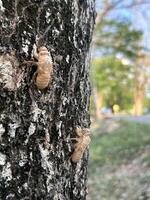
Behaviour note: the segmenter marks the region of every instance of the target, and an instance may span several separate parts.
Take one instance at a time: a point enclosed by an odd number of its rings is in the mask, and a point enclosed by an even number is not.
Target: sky
[[[108,17],[112,19],[116,19],[121,18],[119,19],[129,20],[131,21],[134,28],[142,31],[143,33],[143,40],[142,42],[144,46],[150,50],[150,0],[148,4],[146,4],[135,6],[129,9],[126,9],[122,4],[122,2],[124,1],[120,0],[119,7],[118,5],[117,9],[110,11]],[[102,0],[96,0],[96,11],[99,12],[102,10]],[[132,2],[132,0],[124,0],[125,4]]]

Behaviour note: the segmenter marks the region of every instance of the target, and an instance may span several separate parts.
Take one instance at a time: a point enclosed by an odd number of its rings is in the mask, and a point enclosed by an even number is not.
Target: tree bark
[[[145,84],[144,85],[139,83],[138,81],[136,84],[136,86],[134,90],[134,114],[135,116],[139,116],[143,114],[144,100]]]
[[[96,87],[94,88],[93,89],[93,97],[95,114],[95,119],[99,120],[97,119],[103,119],[103,117],[101,113],[101,110],[103,102],[103,97],[102,92],[100,95],[100,91],[99,93]]]
[[[143,114],[144,101],[144,97],[146,85],[148,80],[148,77],[144,70],[141,68],[144,66],[149,66],[149,62],[148,61],[147,56],[139,58],[137,58],[136,63],[136,64],[134,72],[134,102],[133,111],[135,116],[139,116]]]
[[[87,189],[86,190],[88,154],[87,148],[81,160],[75,164],[71,162],[70,157],[74,150],[74,144],[70,139],[76,137],[74,130],[77,126],[83,128],[89,128],[90,123],[89,114],[89,105],[90,87],[88,75],[89,73],[89,52],[93,29],[95,15],[94,4],[94,0],[35,0],[0,0],[0,17],[1,21],[0,32],[0,111],[0,174],[0,199],[5,200],[62,200],[82,200],[86,199]],[[36,86],[33,78],[37,67],[33,64],[26,65],[22,63],[26,60],[31,60],[33,45],[38,47],[46,46],[51,54],[54,64],[52,82],[45,90],[39,90]]]

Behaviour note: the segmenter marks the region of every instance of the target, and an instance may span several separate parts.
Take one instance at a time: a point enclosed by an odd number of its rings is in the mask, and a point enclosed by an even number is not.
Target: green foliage
[[[103,20],[101,23],[97,24],[96,28],[95,29],[95,41],[96,47],[102,49],[100,50],[104,52],[107,54],[113,54],[120,53],[126,57],[134,59],[134,58],[142,47],[139,44],[142,38],[142,32],[138,30],[134,30],[131,25],[131,22],[120,21],[114,20]]]
[[[135,155],[137,155],[139,151],[145,148],[145,146],[150,144],[150,134],[148,134],[150,127],[149,125],[145,125],[132,122],[133,123],[125,122],[121,122],[121,127],[110,134],[108,136],[107,132],[101,136],[100,135],[96,136],[93,136],[90,148],[91,148],[90,157],[91,155],[91,162],[98,163],[100,167],[101,166],[106,165],[118,165],[121,163],[127,163],[132,160]]]
[[[129,108],[132,104],[132,89],[131,91],[132,85],[132,80],[128,74],[132,74],[132,67],[128,65],[123,64],[121,60],[118,59],[113,56],[105,56],[107,57],[98,58],[93,60],[92,65],[91,74],[91,78],[94,86],[104,95],[105,103],[108,106],[110,106],[114,104],[114,103],[118,103],[123,109]]]
[[[99,49],[101,53],[101,58],[94,59],[92,63],[92,72],[91,77],[93,84],[100,92],[104,94],[105,105],[110,107],[117,102],[122,109],[126,110],[131,108],[133,104],[133,79],[132,81],[133,75],[133,66],[123,64],[120,60],[116,58],[116,55],[121,55],[121,57],[126,58],[133,62],[136,58],[137,55],[142,48],[140,44],[142,37],[142,32],[137,30],[133,29],[131,22],[122,20],[116,20],[104,19],[98,23],[95,29],[95,36],[94,40],[96,49]]]

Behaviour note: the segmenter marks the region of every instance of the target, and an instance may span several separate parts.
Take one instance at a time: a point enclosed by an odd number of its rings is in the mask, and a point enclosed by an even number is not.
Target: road
[[[150,124],[150,115],[135,116],[127,115],[116,115],[112,117],[114,118],[113,119],[121,120],[119,119],[121,119],[129,121],[133,121],[146,124]]]

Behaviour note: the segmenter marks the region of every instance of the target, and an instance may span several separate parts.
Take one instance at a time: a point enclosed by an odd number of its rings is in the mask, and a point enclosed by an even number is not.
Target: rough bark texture
[[[74,146],[70,138],[76,137],[74,132],[76,125],[84,128],[88,128],[90,124],[89,113],[89,103],[90,87],[88,78],[89,62],[89,52],[95,15],[94,6],[94,0],[0,0],[0,84],[0,174],[0,199],[5,200],[32,200],[81,200],[86,199],[86,189],[87,171],[88,151],[86,150],[81,160],[77,163],[72,163],[70,159]],[[32,79],[37,67],[33,65],[22,65],[23,60],[31,60],[33,46],[35,43],[37,47],[46,46],[51,53],[54,64],[54,71],[52,79],[52,84],[46,89],[42,91],[38,90]]]

